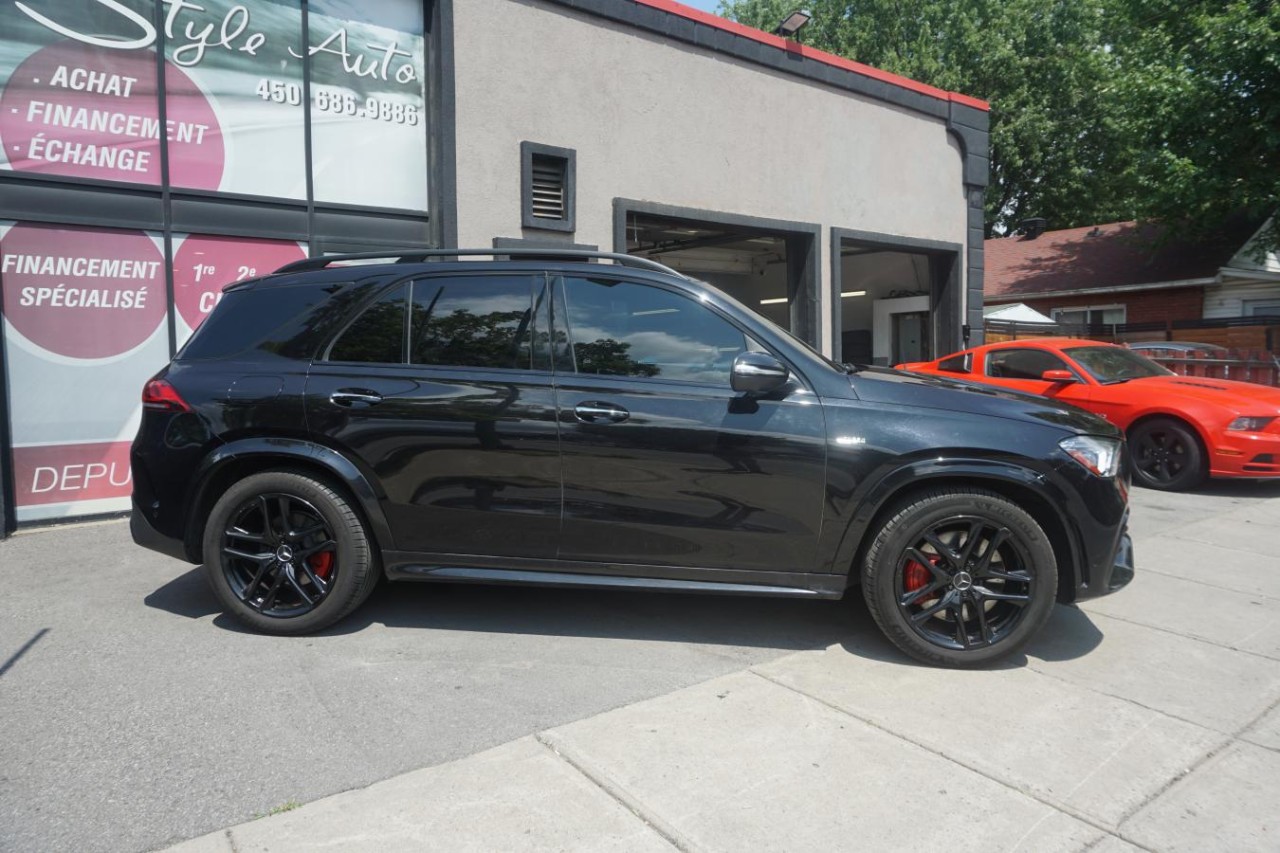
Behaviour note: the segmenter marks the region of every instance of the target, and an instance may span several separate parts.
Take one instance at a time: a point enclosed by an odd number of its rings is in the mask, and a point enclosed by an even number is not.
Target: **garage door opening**
[[[862,364],[888,365],[933,359],[961,347],[961,309],[957,276],[959,247],[901,239],[838,236],[833,241],[833,318],[838,360]]]
[[[628,207],[619,210],[623,252],[655,260],[689,276],[707,281],[809,344],[817,346],[816,298],[818,285],[815,251],[818,229],[802,231],[768,227],[768,221],[713,214],[678,216]]]

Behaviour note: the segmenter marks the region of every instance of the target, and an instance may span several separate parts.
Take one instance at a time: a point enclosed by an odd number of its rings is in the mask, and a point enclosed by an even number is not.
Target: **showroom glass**
[[[654,378],[728,386],[734,357],[749,349],[756,349],[743,332],[702,304],[674,292],[642,284],[601,279],[565,278],[563,282],[571,350],[565,353],[577,373]]]
[[[534,366],[532,358],[534,276],[476,276],[434,277],[413,282],[412,313],[409,321],[410,359],[413,364],[481,368],[530,369]]]
[[[1046,351],[1035,349],[1015,349],[989,352],[986,360],[987,374],[994,378],[1041,381],[1043,372],[1050,370],[1070,370],[1069,366],[1060,358]]]
[[[1116,383],[1138,378],[1175,375],[1171,371],[1142,356],[1125,349],[1114,347],[1078,347],[1066,351],[1095,379],[1102,384]]]

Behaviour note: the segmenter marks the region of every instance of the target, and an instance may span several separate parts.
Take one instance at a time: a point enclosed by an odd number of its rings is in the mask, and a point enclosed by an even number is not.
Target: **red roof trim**
[[[773,35],[685,5],[674,0],[635,0],[638,4],[653,8],[792,53],[797,53],[808,59],[845,70],[945,101],[957,103],[985,111],[991,110],[989,102],[961,94],[944,90],[898,75],[796,43],[780,36]]]

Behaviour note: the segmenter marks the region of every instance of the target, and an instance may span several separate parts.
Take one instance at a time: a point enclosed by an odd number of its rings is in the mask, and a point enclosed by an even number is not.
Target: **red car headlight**
[[[1227,431],[1240,431],[1257,432],[1263,430],[1277,418],[1273,417],[1237,417],[1227,427]]]

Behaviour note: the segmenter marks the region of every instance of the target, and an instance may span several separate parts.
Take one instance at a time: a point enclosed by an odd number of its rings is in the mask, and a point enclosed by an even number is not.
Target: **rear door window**
[[[546,354],[545,325],[539,318],[544,311],[545,277],[526,275],[468,275],[431,277],[414,281],[409,322],[409,357],[412,364],[460,367],[510,369],[549,369],[549,358]]]

